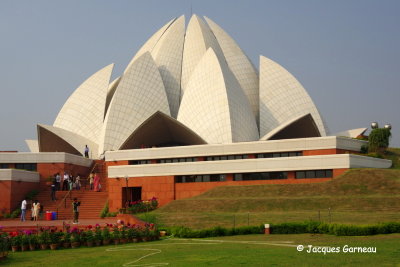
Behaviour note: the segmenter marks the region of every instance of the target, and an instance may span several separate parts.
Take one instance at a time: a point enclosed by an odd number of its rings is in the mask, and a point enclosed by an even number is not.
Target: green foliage
[[[247,226],[235,228],[226,228],[218,226],[209,229],[195,230],[185,227],[174,227],[169,229],[165,229],[169,235],[171,234],[177,237],[186,238],[201,238],[212,237],[225,236],[240,235],[257,234],[261,234],[264,230],[264,225],[260,226]]]
[[[390,129],[382,128],[376,128],[378,129],[373,129],[369,135],[368,140],[368,151],[371,152],[381,152],[385,150],[389,145],[389,142],[391,135]]]
[[[35,190],[37,189],[33,190],[26,194],[28,195],[25,196],[26,200],[31,200],[35,199],[37,195],[39,192],[39,190]]]
[[[111,238],[111,234],[108,228],[109,227],[105,227],[104,229],[103,227],[102,234],[102,239],[105,240],[110,240]]]
[[[369,153],[368,152],[368,145],[362,145],[360,151],[360,153],[365,154]]]
[[[17,218],[19,217],[21,213],[21,209],[19,208],[16,209],[11,213],[9,218]]]
[[[10,245],[10,241],[8,235],[5,233],[0,232],[0,253],[2,253],[8,251]]]
[[[38,234],[38,240],[39,244],[50,244],[50,235],[48,231],[49,230],[46,230],[42,231],[42,232]]]
[[[109,207],[108,200],[107,200],[100,214],[100,217],[103,218],[107,217],[107,215],[109,212]]]
[[[117,217],[115,216],[119,213],[117,212],[109,212],[109,208],[108,199],[104,206],[100,214],[101,219],[102,218],[109,217]]]
[[[306,222],[283,223],[277,224],[271,224],[270,226],[271,234],[301,234],[305,233],[320,234],[325,234],[341,236],[361,236],[383,234],[400,233],[400,223],[396,222],[387,223],[383,223],[375,225],[356,225],[334,224],[322,223],[314,221],[308,221]],[[169,235],[171,234],[177,237],[186,238],[201,238],[223,236],[239,235],[256,234],[260,234],[264,233],[264,225],[259,226],[249,226],[234,228],[224,228],[219,226],[209,229],[195,230],[185,227],[176,227],[165,229]]]
[[[156,198],[154,196],[153,198],[146,201],[141,200],[135,201],[131,203],[127,210],[129,213],[133,213],[133,214],[137,213],[148,212],[154,210],[158,207],[158,202]]]

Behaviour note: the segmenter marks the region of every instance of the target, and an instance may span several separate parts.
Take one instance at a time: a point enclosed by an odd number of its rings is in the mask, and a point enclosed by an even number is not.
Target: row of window
[[[261,153],[256,155],[257,158],[269,158],[286,157],[290,157],[303,156],[303,155],[302,151],[297,151],[293,152],[287,152],[269,153]]]
[[[248,173],[234,174],[234,181],[240,181],[259,180],[272,180],[283,179],[287,179],[287,172],[263,172],[259,173]]]
[[[268,153],[264,153],[256,154],[256,158],[265,158],[288,157],[301,156],[304,154],[300,151],[296,151],[294,152],[290,152]],[[228,160],[247,159],[251,158],[247,154],[245,155],[230,155],[214,156],[210,156],[205,158],[205,161],[211,161]],[[185,158],[180,158],[162,159],[158,159],[157,158],[156,163],[171,163],[190,162],[194,162],[198,161],[198,158],[194,157],[187,157]],[[150,164],[153,162],[150,160],[130,160],[128,165],[137,165]]]
[[[333,176],[333,171],[331,170],[312,170],[308,171],[296,171],[295,174],[295,178],[298,179],[317,178],[332,178]]]
[[[288,172],[261,172],[259,173],[241,173],[233,175],[233,180],[236,181],[267,180],[271,180],[288,179]],[[210,175],[193,175],[175,176],[175,182],[178,183],[208,182],[226,181],[226,175],[222,174],[212,174]],[[295,179],[316,178],[333,178],[333,170],[312,170],[310,171],[295,171]]]
[[[213,174],[211,175],[194,175],[176,176],[175,178],[175,182],[178,183],[183,183],[202,182],[217,182],[224,181],[226,180],[226,176],[223,174]]]
[[[13,168],[21,170],[33,171],[37,171],[37,164],[35,163],[15,163],[14,167]],[[10,168],[10,164],[5,163],[1,163],[0,165],[0,169],[8,169]]]

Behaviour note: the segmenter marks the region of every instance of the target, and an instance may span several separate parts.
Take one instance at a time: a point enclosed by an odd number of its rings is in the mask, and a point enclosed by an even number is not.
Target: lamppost
[[[126,197],[125,208],[126,210],[129,206],[129,199],[128,201],[129,197],[128,188],[128,182],[129,178],[126,174],[125,176],[126,186]]]

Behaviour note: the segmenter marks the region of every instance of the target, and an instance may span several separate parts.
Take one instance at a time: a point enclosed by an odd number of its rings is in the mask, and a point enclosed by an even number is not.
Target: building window
[[[0,164],[0,169],[8,169],[9,168],[9,164],[3,163]]]
[[[206,174],[207,175],[194,175],[176,176],[175,178],[175,182],[178,183],[184,183],[203,182],[216,182],[225,181],[226,179],[226,175],[224,174],[214,174],[210,175]]]
[[[258,173],[246,173],[234,174],[233,179],[234,177],[234,181],[241,181],[260,180],[272,180],[283,179],[287,179],[287,172],[262,172]]]
[[[296,179],[315,178],[332,178],[333,176],[333,171],[331,170],[313,170],[309,171],[296,171],[295,173],[295,177]]]
[[[37,171],[37,164],[35,163],[16,163],[15,165],[15,169],[25,170],[30,171]]]
[[[268,153],[264,153],[256,154],[256,158],[270,158],[287,157],[292,157],[301,156],[304,154],[300,151],[297,151],[293,152],[280,152]]]

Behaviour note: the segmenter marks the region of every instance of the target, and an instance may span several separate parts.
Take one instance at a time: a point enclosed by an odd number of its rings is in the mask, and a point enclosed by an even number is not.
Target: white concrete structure
[[[205,17],[205,19],[210,27],[215,36],[219,43],[223,52],[227,63],[230,69],[237,79],[250,104],[257,122],[258,124],[259,110],[259,84],[258,72],[250,60],[245,54],[242,50],[232,38],[219,26],[209,18]]]
[[[208,18],[204,20],[196,15],[192,15],[185,32],[185,17],[181,16],[170,21],[149,38],[134,56],[123,73],[110,83],[113,64],[106,67],[96,73],[79,86],[65,103],[55,121],[54,127],[41,125],[38,129],[38,145],[33,141],[27,142],[33,151],[52,152],[62,151],[82,156],[85,145],[89,145],[91,158],[101,158],[105,151],[157,146],[182,146],[204,144],[229,144],[237,142],[245,142],[326,136],[327,129],[316,107],[303,87],[290,73],[278,64],[264,57],[260,58],[260,73],[234,40],[219,26]]]
[[[347,154],[338,154],[334,155],[322,155],[316,156],[269,158],[255,159],[230,160],[210,161],[176,163],[154,164],[127,166],[114,166],[108,168],[108,178],[133,177],[159,176],[178,175],[194,175],[215,174],[238,173],[255,173],[264,172],[309,170],[332,169],[342,169],[366,167],[371,168],[389,168],[392,164],[391,160],[386,160],[362,156]]]
[[[93,160],[74,155],[68,153],[60,152],[48,152],[32,153],[28,152],[10,153],[0,153],[0,162],[13,163],[65,163],[83,166],[88,167],[92,165]]]
[[[297,79],[281,66],[277,63],[265,57],[260,56],[260,136],[263,136],[274,130],[275,128],[292,120],[297,117],[310,113],[319,130],[320,136],[326,136],[326,131],[323,122],[319,113],[312,100],[301,84],[297,80]]]
[[[25,140],[26,143],[30,151],[31,152],[35,153],[39,152],[39,147],[38,140]]]
[[[73,94],[69,98],[59,113],[54,123],[54,126],[73,132],[97,143],[102,126],[103,123],[107,92],[112,71],[114,64],[110,64],[94,74],[75,90]]]
[[[353,129],[345,131],[340,132],[335,134],[337,136],[343,136],[353,138],[357,138],[359,136],[363,135],[367,130],[367,128],[356,128],[358,129]]]
[[[30,171],[11,169],[0,169],[0,181],[6,181],[27,182],[34,182],[36,183],[40,181],[40,177],[39,173]]]
[[[120,81],[110,105],[109,110],[106,116],[102,135],[104,141],[100,145],[100,151],[114,150],[118,150],[129,137],[135,129],[141,125],[145,120],[156,112],[160,111],[170,116],[170,114],[168,102],[163,82],[157,67],[150,53],[146,52],[134,61]]]
[[[236,80],[230,72],[226,63],[219,61],[212,48],[209,48],[207,52],[200,61],[192,75],[185,92],[178,117],[178,121],[186,125],[198,134],[207,142],[212,144],[219,143],[228,143],[258,140],[258,131],[255,119],[252,112],[247,99]]]

